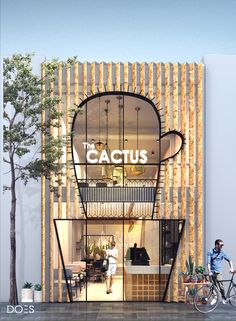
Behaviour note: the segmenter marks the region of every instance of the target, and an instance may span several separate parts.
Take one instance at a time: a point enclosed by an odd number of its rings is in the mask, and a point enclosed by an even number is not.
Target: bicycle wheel
[[[232,306],[236,308],[236,286],[233,286],[231,290],[230,291],[229,297],[229,301]]]
[[[219,302],[219,293],[217,289],[214,285],[210,284],[211,285],[204,285],[200,288],[197,291],[194,297],[194,305],[196,309],[197,310],[202,313],[207,313],[211,312],[215,310]]]

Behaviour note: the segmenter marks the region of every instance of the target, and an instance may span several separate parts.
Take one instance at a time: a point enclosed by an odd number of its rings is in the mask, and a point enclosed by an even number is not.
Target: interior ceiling
[[[79,158],[79,162],[83,163],[86,162],[83,142],[94,143],[99,142],[99,122],[100,124],[100,141],[106,144],[106,116],[105,109],[107,105],[105,100],[109,100],[108,107],[108,145],[110,150],[118,149],[121,144],[121,149],[137,150],[137,114],[136,107],[140,107],[139,115],[139,139],[138,150],[144,149],[147,151],[148,163],[158,163],[159,159],[159,132],[160,126],[157,114],[151,104],[143,99],[133,96],[124,95],[120,101],[123,106],[121,114],[121,122],[122,134],[119,139],[119,103],[118,96],[113,94],[93,98],[88,101],[77,115],[75,121],[73,130],[74,132],[73,143]],[[151,178],[155,177],[157,170],[157,166],[146,168],[144,175],[139,178]],[[101,176],[101,166],[93,166],[89,171],[91,177],[97,177]],[[165,155],[170,146],[170,142],[167,136],[163,141],[161,148],[162,154]],[[86,117],[86,108],[87,110],[87,120]],[[87,129],[86,126],[86,119],[87,121]],[[129,173],[129,167],[127,169]]]
[[[152,161],[156,158],[152,156],[152,152],[157,155],[159,134],[159,121],[155,112],[150,104],[142,99],[131,96],[124,96],[124,111],[122,110],[122,117],[121,121],[122,125],[121,148],[135,150],[137,146],[137,114],[136,107],[140,107],[139,116],[139,150],[146,149]],[[104,110],[106,106],[105,100],[109,100],[108,109],[108,142],[110,150],[119,149],[119,111],[117,95],[109,95],[100,97],[100,118],[99,115],[99,98],[97,97],[91,100],[87,103],[87,141],[91,143],[99,141],[99,117],[100,119],[100,140],[105,143],[106,141],[106,115]],[[75,137],[74,138],[74,145],[76,149],[81,157],[84,152],[82,143],[86,141],[86,109],[84,105],[82,113],[78,114],[74,126]],[[123,124],[124,126],[124,134],[123,131]],[[123,138],[124,140],[124,148],[123,145]]]

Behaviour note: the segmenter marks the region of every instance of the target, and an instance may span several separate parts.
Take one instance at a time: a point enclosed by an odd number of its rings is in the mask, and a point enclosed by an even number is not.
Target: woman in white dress
[[[106,256],[107,256],[109,261],[109,265],[108,269],[106,273],[106,287],[107,291],[106,292],[107,294],[112,293],[112,286],[114,282],[114,276],[116,272],[116,263],[118,256],[118,252],[116,248],[115,249],[116,243],[117,242],[113,241],[111,242],[111,246],[110,248],[106,250]]]

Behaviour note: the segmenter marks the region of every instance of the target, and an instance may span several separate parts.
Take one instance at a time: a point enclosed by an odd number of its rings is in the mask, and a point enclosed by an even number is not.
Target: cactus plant
[[[191,256],[189,254],[189,260],[186,260],[186,264],[185,262],[187,272],[189,275],[193,275],[194,269],[194,263]]]
[[[23,289],[31,289],[33,286],[33,284],[29,282],[25,282],[23,286]]]
[[[34,289],[36,291],[41,291],[42,289],[41,284],[35,284]]]

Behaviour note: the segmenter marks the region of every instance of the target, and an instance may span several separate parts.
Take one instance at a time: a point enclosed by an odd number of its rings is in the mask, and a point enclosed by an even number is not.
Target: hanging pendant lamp
[[[136,164],[131,166],[130,171],[132,175],[137,176],[142,175],[145,171],[144,165],[140,164]],[[139,150],[139,112],[141,108],[140,107],[136,107],[135,109],[137,113],[137,148],[135,149]]]
[[[103,149],[104,151],[105,145],[102,141],[101,143],[100,136],[101,126],[100,111],[100,95],[99,98],[99,139],[97,143],[96,141],[95,148],[98,152],[101,152]]]
[[[113,171],[113,181],[115,185],[122,184],[127,175],[126,168],[125,170],[124,165],[115,165]],[[118,96],[117,98],[119,102],[118,105],[118,109],[119,135],[119,150],[122,150],[122,114],[123,106],[121,102],[122,98],[122,96]]]
[[[102,167],[102,177],[104,180],[108,180],[112,179],[113,175],[113,166],[108,164],[104,164]],[[110,100],[106,100],[105,103],[106,103],[106,107],[104,111],[105,111],[106,117],[106,138],[105,149],[110,159],[110,151],[108,141],[108,122],[109,124],[108,117],[108,106],[110,102]]]

